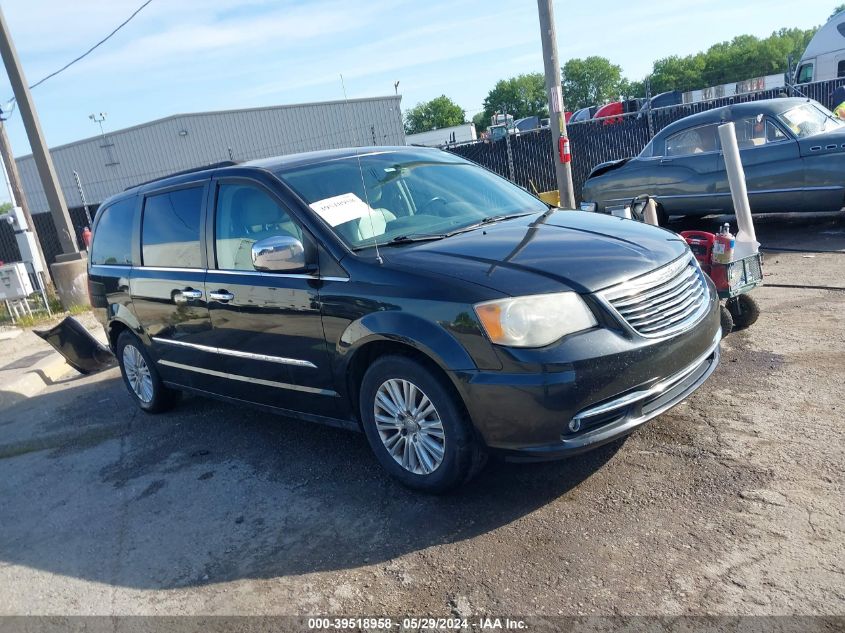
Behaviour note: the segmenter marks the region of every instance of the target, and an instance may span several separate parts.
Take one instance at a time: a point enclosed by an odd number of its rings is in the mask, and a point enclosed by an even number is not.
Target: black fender
[[[110,308],[111,318],[109,318],[106,328],[110,343],[114,342],[112,334],[115,327],[119,328],[124,327],[136,335],[149,350],[151,349],[152,341],[150,337],[138,320],[132,311],[130,306],[119,304],[111,304]]]
[[[339,382],[344,382],[343,389],[346,390],[345,380],[352,361],[358,351],[373,342],[388,341],[399,343],[409,347],[423,354],[437,364],[446,373],[476,369],[476,365],[469,353],[453,335],[440,325],[403,311],[380,311],[370,313],[350,323],[343,332],[336,346],[334,371]]]

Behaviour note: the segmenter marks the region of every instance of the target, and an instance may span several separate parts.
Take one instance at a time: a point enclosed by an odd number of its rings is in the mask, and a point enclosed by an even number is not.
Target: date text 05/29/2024
[[[475,619],[459,618],[407,617],[401,619],[396,619],[385,617],[347,617],[316,617],[307,619],[307,629],[314,631],[347,630],[390,630],[396,628],[407,631],[426,630],[527,630],[527,625],[524,620],[518,619],[494,617],[479,617]]]

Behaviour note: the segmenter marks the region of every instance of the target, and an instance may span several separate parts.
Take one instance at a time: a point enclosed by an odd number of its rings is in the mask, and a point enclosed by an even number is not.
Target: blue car
[[[624,204],[639,194],[648,194],[657,199],[659,216],[663,222],[670,215],[704,215],[714,213],[733,213],[733,207],[717,127],[728,121],[734,121],[752,212],[835,211],[845,205],[845,124],[817,102],[803,98],[782,98],[730,105],[682,118],[660,131],[638,156],[600,164],[593,169],[582,188],[582,210],[607,212],[608,208]]]

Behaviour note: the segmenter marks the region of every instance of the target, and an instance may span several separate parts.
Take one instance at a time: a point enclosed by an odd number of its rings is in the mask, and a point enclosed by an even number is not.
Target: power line
[[[146,0],[142,5],[135,10],[132,14],[105,37],[95,44],[85,52],[62,67],[46,76],[30,86],[28,88],[33,89],[53,77],[57,75],[84,58],[112,37],[127,24],[148,5],[153,1],[151,0]],[[12,97],[8,102],[14,102],[16,98]]]

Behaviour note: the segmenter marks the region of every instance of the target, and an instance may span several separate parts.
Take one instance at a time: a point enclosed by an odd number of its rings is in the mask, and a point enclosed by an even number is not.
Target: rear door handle
[[[183,304],[190,300],[199,300],[203,298],[203,293],[201,290],[197,290],[190,288],[186,288],[175,292],[173,299],[175,303]]]
[[[234,294],[228,292],[224,290],[209,292],[209,298],[216,301],[223,302],[228,302],[234,299]]]

